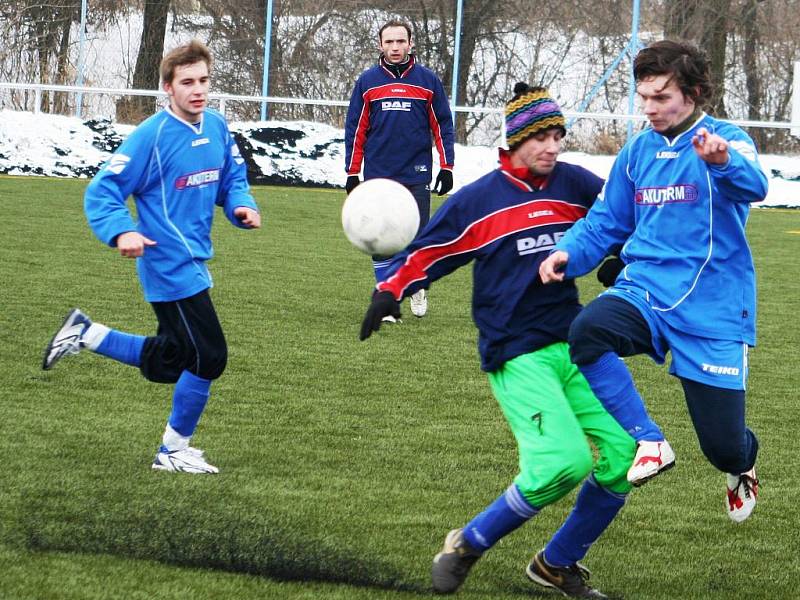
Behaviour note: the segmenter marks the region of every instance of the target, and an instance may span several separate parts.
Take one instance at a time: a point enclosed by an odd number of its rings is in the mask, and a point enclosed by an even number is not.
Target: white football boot
[[[634,461],[627,474],[627,480],[634,486],[640,486],[657,475],[673,467],[675,463],[675,454],[666,440],[659,441],[640,441],[637,445],[637,450]]]
[[[428,307],[428,301],[426,291],[425,289],[420,289],[411,296],[409,301],[412,314],[417,317],[420,318],[426,315]]]
[[[77,354],[86,347],[82,341],[83,336],[92,324],[91,319],[75,307],[68,313],[59,329],[46,347],[41,368],[47,370],[51,369],[62,357]]]
[[[179,450],[169,451],[166,447],[161,446],[158,451],[152,465],[153,470],[158,470],[172,472],[181,472],[193,474],[216,474],[220,472],[218,468],[206,462],[202,450],[190,447]]]
[[[755,467],[745,473],[738,475],[726,474],[727,482],[727,512],[729,517],[736,522],[741,522],[747,519],[755,508],[758,493],[759,483],[755,473]]]
[[[402,320],[391,315],[385,315],[381,320],[382,323],[386,323],[393,324],[402,323]]]

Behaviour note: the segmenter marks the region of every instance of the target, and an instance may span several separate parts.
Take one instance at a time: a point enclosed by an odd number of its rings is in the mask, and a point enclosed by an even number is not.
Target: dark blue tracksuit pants
[[[745,424],[745,391],[720,388],[680,377],[687,405],[702,451],[710,462],[719,470],[735,474],[746,472],[755,464],[758,447],[757,437]],[[579,366],[592,364],[605,354],[611,352],[623,357],[646,353],[655,353],[652,343],[652,333],[647,322],[636,307],[622,299],[604,294],[588,304],[581,312],[571,326],[569,333],[569,344],[572,361]]]

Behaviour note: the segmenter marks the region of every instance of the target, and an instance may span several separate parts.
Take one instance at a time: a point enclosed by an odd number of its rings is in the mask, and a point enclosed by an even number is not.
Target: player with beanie
[[[605,411],[570,358],[566,340],[569,327],[581,310],[574,280],[544,287],[538,276],[538,265],[571,226],[586,214],[603,186],[603,180],[583,168],[557,160],[566,130],[562,110],[546,89],[518,83],[505,110],[508,150],[500,149],[500,167],[450,196],[410,246],[390,264],[385,279],[378,284],[361,328],[362,341],[379,329],[383,315],[398,315],[401,299],[473,261],[473,318],[478,329],[481,366],[518,444],[519,473],[499,497],[464,525],[449,532],[432,565],[432,585],[438,593],[451,593],[458,589],[477,560],[499,540],[580,485],[576,505],[564,524],[530,563],[525,572],[532,581],[574,597],[603,598],[607,597],[586,583],[590,572],[579,562],[620,511],[631,488],[625,474],[636,449],[633,438]],[[599,459],[594,462],[589,439],[599,451]]]

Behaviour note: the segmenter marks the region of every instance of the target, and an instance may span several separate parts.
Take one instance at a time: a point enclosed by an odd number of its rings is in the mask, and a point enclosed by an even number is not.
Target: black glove
[[[605,287],[609,287],[613,286],[619,274],[626,265],[619,257],[610,257],[601,265],[597,272],[597,278]]]
[[[443,169],[438,173],[433,190],[439,196],[445,195],[448,192],[453,188],[453,176],[452,171]]]
[[[360,180],[358,175],[351,175],[347,177],[345,187],[347,195],[360,184]]]
[[[362,341],[366,340],[374,331],[378,331],[381,325],[382,319],[387,316],[392,316],[397,319],[401,318],[400,303],[396,301],[392,293],[387,291],[374,291],[371,302],[362,323],[359,339]]]

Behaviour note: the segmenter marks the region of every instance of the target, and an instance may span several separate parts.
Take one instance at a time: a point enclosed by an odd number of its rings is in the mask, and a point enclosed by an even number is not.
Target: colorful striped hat
[[[561,108],[549,94],[548,90],[543,87],[531,87],[521,81],[514,86],[514,98],[506,105],[505,112],[506,138],[508,146],[512,150],[530,137],[538,132],[553,128],[560,128],[566,135],[565,121]]]

